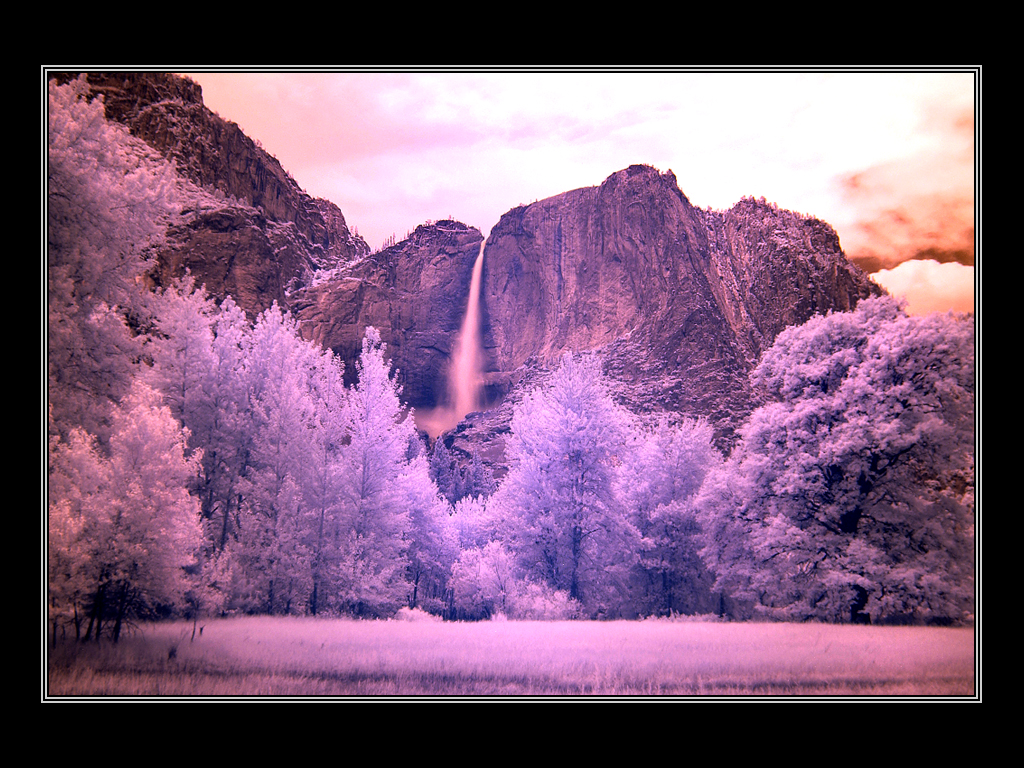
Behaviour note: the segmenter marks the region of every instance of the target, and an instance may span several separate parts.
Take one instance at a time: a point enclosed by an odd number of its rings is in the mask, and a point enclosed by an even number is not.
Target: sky
[[[400,240],[421,223],[450,217],[488,233],[503,213],[517,206],[582,187],[598,185],[611,174],[637,162],[674,172],[683,193],[698,207],[725,210],[745,196],[764,197],[779,207],[818,217],[836,227],[844,251],[891,291],[907,298],[909,311],[973,310],[975,277],[975,71],[684,70],[484,71],[233,71],[185,73],[202,86],[205,105],[235,124],[272,154],[307,193],[336,203],[349,223],[375,250],[391,235]]]

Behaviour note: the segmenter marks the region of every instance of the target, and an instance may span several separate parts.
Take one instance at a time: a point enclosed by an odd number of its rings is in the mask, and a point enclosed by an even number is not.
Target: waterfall
[[[415,418],[418,426],[433,438],[454,428],[469,413],[485,408],[483,377],[483,363],[480,300],[485,242],[485,237],[482,242],[474,265],[465,315],[454,347],[448,375],[448,403],[430,411],[416,411]]]
[[[480,409],[483,404],[483,363],[480,306],[480,297],[484,252],[486,238],[481,243],[478,255],[474,264],[466,312],[455,347],[449,377],[449,391],[456,424],[467,414]]]

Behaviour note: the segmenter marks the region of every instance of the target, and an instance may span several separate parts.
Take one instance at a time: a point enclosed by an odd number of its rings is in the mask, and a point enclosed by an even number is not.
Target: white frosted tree
[[[465,496],[452,507],[451,518],[451,528],[458,544],[458,549],[462,550],[482,546],[493,539],[500,538],[499,528],[504,528],[490,515],[484,497]],[[490,511],[495,512],[498,505],[494,505]]]
[[[442,438],[438,438],[431,449],[429,461],[429,469],[431,477],[442,494],[452,504],[456,503],[460,497],[459,491],[462,484],[459,469],[450,451]]]
[[[221,304],[213,322],[213,367],[208,373],[204,387],[209,407],[209,419],[191,427],[197,442],[204,450],[204,470],[200,495],[207,540],[213,553],[223,552],[232,536],[236,536],[242,482],[248,471],[254,428],[245,366],[250,358],[251,327],[243,311],[228,296]]]
[[[407,559],[408,567],[406,576],[409,607],[423,609],[436,615],[445,611],[445,594],[451,567],[457,555],[457,545],[449,527],[452,506],[442,497],[430,476],[426,457],[421,455],[408,462],[395,482],[398,504],[408,511],[409,518]]]
[[[454,617],[463,620],[479,620],[498,614],[507,615],[511,612],[517,589],[522,578],[522,572],[513,554],[500,542],[492,541],[481,547],[472,547],[463,551],[452,567],[451,586]]]
[[[336,588],[333,577],[339,566],[338,540],[343,518],[341,499],[344,479],[342,453],[349,434],[350,420],[348,393],[344,385],[342,363],[329,352],[316,356],[311,379],[313,410],[309,433],[311,449],[304,459],[303,485],[305,503],[309,510],[308,520],[312,528],[309,535],[310,547],[310,584],[309,610],[314,616],[325,607],[333,607]]]
[[[53,629],[53,640],[56,644],[58,627],[73,623],[76,639],[80,639],[83,622],[87,616],[97,585],[93,559],[96,533],[107,511],[107,491],[110,481],[110,464],[102,455],[93,437],[80,428],[73,428],[65,440],[54,435],[50,436],[48,476],[48,610]]]
[[[397,481],[407,467],[409,446],[417,439],[412,419],[405,412],[400,401],[400,389],[390,370],[385,347],[376,328],[367,327],[361,355],[357,363],[357,383],[349,394],[349,437],[341,455],[338,539],[335,546],[340,558],[335,576],[337,605],[343,612],[359,616],[390,615],[407,600],[408,586],[407,579],[410,515]]]
[[[699,557],[700,537],[693,502],[708,473],[721,464],[722,456],[713,444],[713,431],[706,420],[683,420],[676,424],[663,415],[656,423],[639,430],[624,458],[619,481],[619,494],[640,534],[639,558],[636,569],[633,603],[640,614],[703,613],[718,608],[710,588],[714,580]]]
[[[198,440],[206,433],[213,418],[209,381],[216,368],[214,353],[214,326],[217,308],[203,288],[196,286],[193,278],[188,275],[152,295],[149,302],[153,328],[146,343],[146,350],[152,363],[147,372],[148,379],[162,394],[174,417],[190,429],[193,441]]]
[[[201,542],[198,502],[188,493],[188,485],[198,469],[198,456],[188,453],[187,436],[154,389],[137,381],[121,404],[113,411],[108,455],[100,451],[94,439],[77,429],[68,442],[55,442],[51,450],[49,522],[52,547],[50,558],[51,597],[57,617],[77,616],[76,627],[88,615],[85,639],[100,636],[105,621],[112,621],[111,636],[116,643],[126,620],[136,616],[152,616],[180,604],[190,584],[186,568],[192,564]]]
[[[307,500],[312,460],[319,458],[316,427],[317,404],[312,382],[324,354],[318,346],[301,339],[294,319],[275,304],[258,316],[250,337],[244,373],[248,387],[248,404],[252,421],[252,438],[246,459],[246,472],[240,487],[241,497],[237,553],[246,582],[243,604],[250,610],[273,613],[303,610],[312,591],[311,575],[317,510]]]
[[[88,87],[82,79],[58,87],[52,79],[48,87],[47,224],[47,339],[48,393],[54,428],[65,437],[73,427],[81,426],[104,442],[110,429],[106,420],[110,407],[127,394],[140,352],[138,341],[128,329],[127,322],[138,312],[142,291],[138,280],[148,267],[148,248],[159,240],[175,207],[175,176],[171,166],[119,124],[106,122],[101,98],[88,99]]]
[[[567,354],[548,382],[527,396],[515,409],[508,448],[511,467],[502,484],[488,502],[489,513],[504,521],[503,539],[516,555],[527,578],[565,592],[592,616],[616,616],[625,602],[630,572],[635,563],[639,535],[616,494],[616,475],[626,449],[630,417],[608,394],[598,360],[592,356],[576,358]]]
[[[238,584],[244,583],[242,565],[236,561],[243,549],[237,542],[242,499],[250,484],[249,471],[257,425],[252,408],[246,366],[251,360],[252,326],[229,296],[218,306],[188,275],[151,295],[148,303],[151,328],[145,348],[152,365],[145,370],[146,379],[161,391],[172,412],[190,432],[190,447],[202,451],[203,470],[195,479],[191,492],[200,500],[205,539],[197,567],[197,585],[192,593],[194,614],[220,610],[230,606]]]
[[[837,621],[955,622],[968,620],[973,611],[974,318],[954,315],[906,316],[891,297],[863,300],[855,311],[815,318],[780,335],[751,378],[776,401],[756,410],[741,432],[741,441],[724,467],[709,478],[699,502],[706,543],[703,556],[718,576],[718,587],[772,617]]]

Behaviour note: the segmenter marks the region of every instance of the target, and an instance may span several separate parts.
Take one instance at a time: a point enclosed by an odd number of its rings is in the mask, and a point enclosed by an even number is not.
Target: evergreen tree
[[[238,531],[238,517],[244,479],[248,473],[255,427],[250,406],[250,395],[246,373],[247,362],[250,358],[251,327],[243,311],[228,296],[221,304],[213,322],[212,365],[203,387],[209,402],[209,419],[191,427],[197,444],[203,448],[204,470],[200,495],[208,549],[218,557]]]
[[[410,515],[396,481],[407,468],[407,450],[416,437],[414,424],[402,408],[399,387],[391,373],[385,355],[386,349],[376,328],[367,327],[361,355],[357,363],[358,382],[349,395],[349,439],[341,454],[340,512],[337,547],[339,554],[336,593],[341,611],[359,616],[390,615],[407,600],[408,538]]]
[[[474,453],[466,475],[463,496],[488,497],[496,490],[497,484],[491,471],[483,464],[478,455]]]
[[[309,534],[311,561],[309,611],[314,615],[333,602],[329,593],[333,588],[331,576],[338,566],[337,540],[341,514],[340,499],[342,484],[342,451],[350,429],[350,415],[348,397],[343,381],[343,365],[333,354],[328,353],[315,357],[315,366],[311,381],[311,392],[313,399],[313,418],[309,435],[312,447],[304,462],[303,482],[305,503],[311,513],[308,519],[312,529]]]
[[[462,483],[458,467],[451,453],[445,444],[443,439],[439,437],[435,441],[430,454],[429,470],[430,476],[435,483],[439,491],[450,503],[454,504],[465,494],[460,493]]]
[[[243,499],[240,510],[237,554],[243,559],[242,570],[246,577],[246,606],[251,610],[272,613],[303,609],[311,592],[313,511],[304,498],[311,457],[318,456],[314,424],[316,404],[310,380],[323,353],[318,347],[301,339],[294,320],[275,304],[258,317],[251,334],[245,371],[252,422],[252,440],[247,459],[248,469],[241,487]]]

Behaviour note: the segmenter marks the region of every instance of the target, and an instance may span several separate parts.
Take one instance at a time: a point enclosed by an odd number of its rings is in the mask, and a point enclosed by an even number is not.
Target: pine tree
[[[209,420],[191,427],[197,444],[203,448],[204,469],[200,497],[209,551],[216,557],[223,552],[232,538],[236,536],[243,481],[248,472],[255,426],[252,417],[245,365],[250,358],[251,327],[243,311],[228,297],[221,303],[213,324],[213,367],[208,373],[204,386],[210,407]]]
[[[465,494],[460,493],[461,480],[458,468],[451,453],[445,444],[443,439],[437,438],[430,453],[429,472],[432,479],[440,492],[450,503],[454,504]]]
[[[497,484],[492,473],[483,463],[478,455],[474,454],[465,477],[464,490],[463,496],[488,497],[496,490]]]
[[[326,606],[332,606],[334,585],[331,575],[338,569],[339,555],[337,548],[341,513],[340,498],[342,486],[343,448],[350,429],[350,415],[347,391],[344,386],[342,363],[329,352],[317,357],[311,382],[314,408],[310,434],[312,448],[304,463],[304,499],[309,509],[311,560],[309,611],[315,616]]]
[[[407,587],[409,512],[404,504],[396,482],[406,468],[408,447],[417,439],[412,419],[408,418],[400,402],[400,389],[385,357],[386,349],[376,328],[367,327],[362,352],[357,364],[357,383],[349,395],[349,440],[341,454],[340,522],[336,547],[339,554],[336,593],[341,611],[359,616],[389,615],[407,600]]]
[[[247,579],[246,602],[248,608],[274,614],[303,609],[312,589],[310,581],[314,543],[311,538],[316,511],[304,499],[311,457],[318,455],[315,425],[316,403],[310,380],[323,353],[318,347],[300,338],[294,319],[275,304],[258,317],[251,334],[245,372],[252,423],[252,442],[246,459],[248,467],[241,489],[243,499],[240,509],[237,555],[242,558],[242,571]]]
[[[145,346],[152,363],[146,374],[153,385],[161,392],[174,417],[191,430],[193,440],[208,431],[213,407],[209,399],[209,377],[216,367],[213,348],[216,305],[188,274],[152,296],[149,303],[153,327]]]

